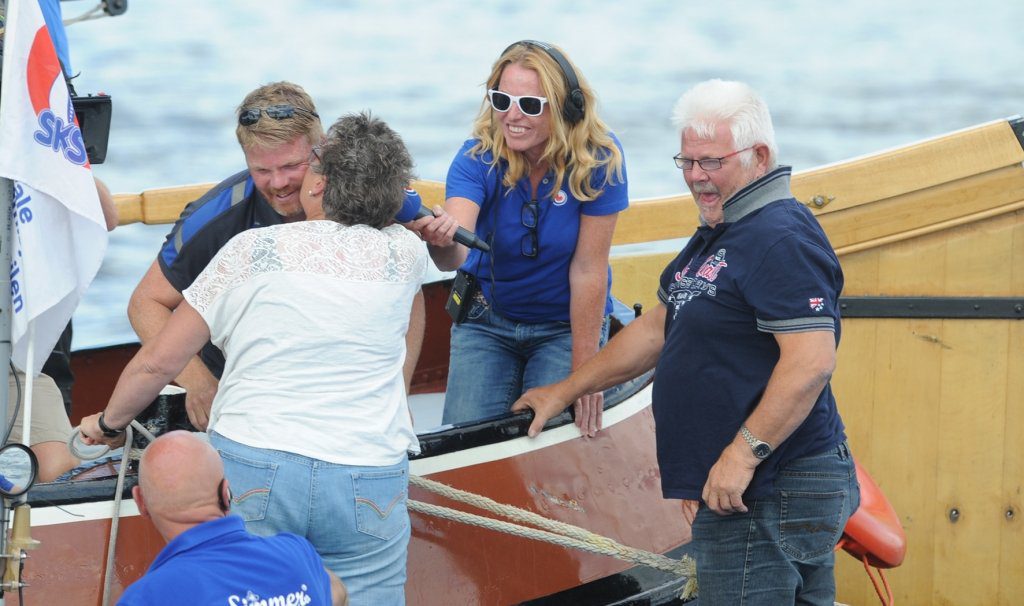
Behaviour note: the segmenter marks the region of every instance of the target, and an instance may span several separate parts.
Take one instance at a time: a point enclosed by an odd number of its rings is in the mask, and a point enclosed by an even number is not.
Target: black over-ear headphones
[[[225,488],[226,478],[222,478],[218,486],[217,492],[218,504],[222,512],[228,513],[230,509],[230,503],[232,496],[229,487],[227,490],[227,495],[224,494]]]
[[[507,47],[501,54],[502,56],[515,46],[520,44],[529,46],[533,46],[542,50],[558,64],[564,76],[567,88],[567,94],[562,110],[563,116],[571,126],[583,119],[585,107],[584,95],[580,89],[577,77],[572,67],[566,58],[558,49],[547,43],[534,40],[521,40]]]

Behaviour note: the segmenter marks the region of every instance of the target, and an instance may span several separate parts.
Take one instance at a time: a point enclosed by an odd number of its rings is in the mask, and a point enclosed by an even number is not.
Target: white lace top
[[[413,298],[422,284],[427,265],[425,245],[412,233],[397,224],[381,230],[362,225],[346,226],[330,221],[308,221],[245,231],[227,243],[183,295],[210,327],[211,341],[225,352],[226,364],[211,414],[210,429],[249,446],[287,451],[335,463],[354,465],[390,465],[398,462],[406,451],[418,452],[419,448],[408,412],[402,370],[405,354],[405,339]]]

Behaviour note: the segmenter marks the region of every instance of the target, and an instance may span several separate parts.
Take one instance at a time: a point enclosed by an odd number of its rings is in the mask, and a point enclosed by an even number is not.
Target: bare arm
[[[334,606],[348,606],[349,602],[348,598],[347,589],[340,579],[331,571],[325,567],[324,568],[327,573],[330,580],[332,604]]]
[[[179,307],[185,299],[169,282],[160,268],[158,261],[154,261],[131,296],[128,308],[128,317],[141,342],[145,344],[154,338],[160,332],[170,319],[173,311]],[[199,357],[194,354],[174,381],[187,390],[186,405],[189,418],[193,425],[202,430],[206,430],[213,398],[217,390],[218,382]]]
[[[570,320],[572,336],[572,369],[578,368],[597,353],[599,349],[605,302],[607,297],[607,267],[612,238],[618,213],[604,216],[582,216],[577,245],[569,270],[570,292]],[[576,423],[582,432],[592,437],[600,430],[603,410],[603,393],[599,391],[582,396],[576,402]]]
[[[403,373],[405,381],[406,393],[410,392],[413,375],[421,352],[425,329],[425,303],[423,294],[421,289],[415,296],[412,305],[409,324],[406,336],[406,357],[403,368]]]
[[[584,394],[593,393],[635,377],[652,368],[656,365],[664,344],[664,326],[666,310],[665,305],[658,305],[655,309],[630,323],[593,357],[572,373],[567,379],[555,384],[529,390],[514,403],[511,409],[514,413],[531,408],[537,413],[528,433],[532,437],[538,435],[547,420],[559,414],[564,408]]]
[[[456,197],[446,199],[444,210],[434,207],[434,217],[425,217],[412,222],[411,226],[428,244],[428,249],[435,264],[441,271],[451,271],[461,267],[468,255],[468,249],[464,246],[454,242],[453,238],[457,227],[461,226],[470,231],[475,231],[480,207],[469,199]]]
[[[174,313],[162,331],[153,339],[146,343],[127,365],[121,375],[104,412],[105,423],[112,428],[125,428],[159,393],[182,369],[210,337],[209,330],[204,320],[190,304],[184,302]],[[81,420],[81,433],[95,441],[104,440],[98,424],[99,413]]]
[[[830,330],[798,333],[779,333],[774,336],[780,348],[780,356],[760,401],[745,423],[752,434],[777,448],[806,418],[830,378],[835,366],[836,354],[834,334]],[[741,435],[737,434],[733,441],[728,445],[712,468],[702,494],[704,500],[712,510],[721,515],[746,510],[742,498],[759,461]]]
[[[119,223],[119,214],[115,203],[109,189],[103,181],[94,176],[94,180],[107,229],[108,231],[112,231]]]

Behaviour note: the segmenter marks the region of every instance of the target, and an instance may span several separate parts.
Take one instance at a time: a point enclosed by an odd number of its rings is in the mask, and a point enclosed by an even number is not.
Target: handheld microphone
[[[395,216],[395,222],[405,223],[429,216],[433,216],[433,212],[424,205],[418,192],[410,188],[406,188],[403,204]],[[490,252],[490,246],[470,231],[460,226],[458,227],[454,236],[455,241],[469,248],[476,248],[484,252]]]

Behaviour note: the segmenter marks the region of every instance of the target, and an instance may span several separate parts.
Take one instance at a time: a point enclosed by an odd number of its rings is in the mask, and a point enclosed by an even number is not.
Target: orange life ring
[[[845,550],[859,560],[866,560],[871,565],[877,568],[893,568],[902,564],[906,551],[906,536],[897,514],[880,489],[867,472],[855,461],[857,477],[860,485],[860,506],[849,519],[837,547]]]

